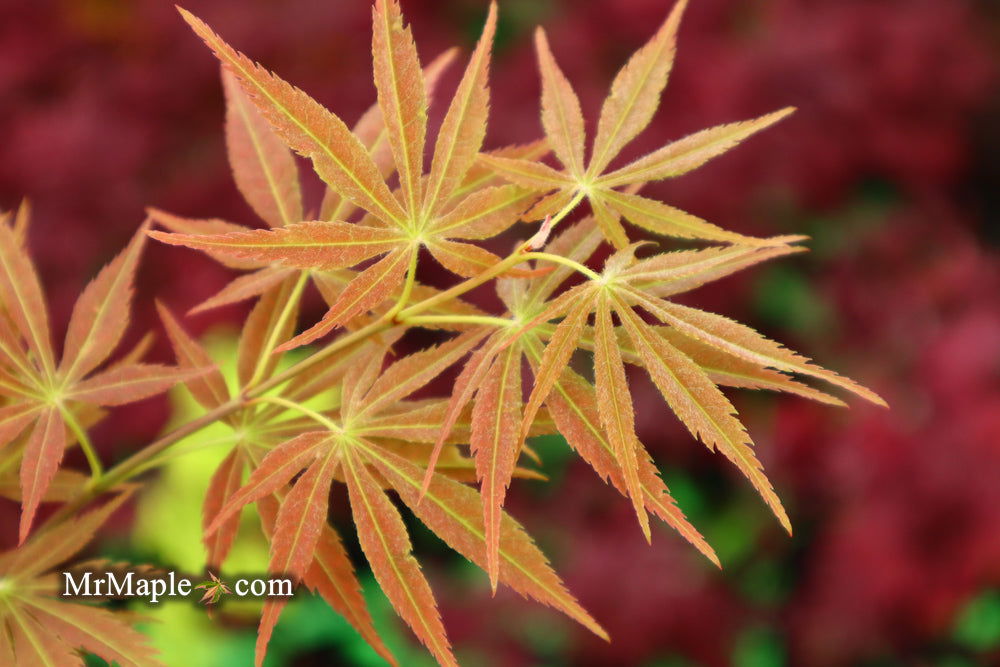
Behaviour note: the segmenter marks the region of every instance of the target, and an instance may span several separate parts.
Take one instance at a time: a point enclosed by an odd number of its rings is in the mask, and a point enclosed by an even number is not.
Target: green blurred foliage
[[[957,643],[974,650],[981,651],[1000,648],[1000,591],[988,591],[972,599],[957,616],[953,630],[953,637]]]
[[[822,299],[817,295],[810,278],[789,264],[783,265],[772,265],[761,271],[761,277],[755,282],[753,298],[754,309],[763,322],[770,326],[779,327],[783,330],[792,331],[805,336],[810,336],[831,326],[834,318]]]
[[[733,667],[784,667],[787,663],[784,645],[781,637],[772,629],[764,627],[753,627],[744,631],[737,639],[732,658]]]

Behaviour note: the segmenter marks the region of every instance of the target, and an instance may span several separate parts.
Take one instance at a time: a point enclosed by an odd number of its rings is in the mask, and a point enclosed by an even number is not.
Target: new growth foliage
[[[239,434],[206,490],[203,526],[208,568],[219,570],[238,535],[240,510],[255,503],[271,548],[269,569],[303,583],[345,617],[384,659],[396,664],[372,623],[341,537],[327,521],[329,489],[346,484],[355,531],[376,580],[402,619],[442,665],[457,664],[430,588],[413,551],[393,494],[440,538],[486,571],[494,591],[500,583],[562,612],[605,639],[603,628],[574,599],[524,529],[503,510],[512,479],[542,477],[530,468],[529,436],[556,433],[633,504],[641,531],[650,540],[649,514],[659,518],[718,566],[718,557],[678,507],[637,435],[626,364],[644,368],[671,410],[701,443],[726,457],[745,475],[788,532],[792,526],[722,386],[783,391],[833,405],[843,401],[802,381],[808,377],[882,405],[875,393],[725,317],[672,302],[673,297],[760,263],[802,251],[802,237],[755,238],[737,234],[637,192],[648,182],[683,175],[789,115],[791,109],[698,132],[614,169],[615,157],[651,123],[671,71],[684,0],[616,75],[588,147],[579,101],[539,29],[535,38],[541,81],[541,141],[489,151],[483,149],[490,107],[488,76],[498,8],[492,5],[433,143],[427,135],[427,110],[441,74],[457,57],[451,50],[423,64],[396,0],[376,0],[373,9],[373,71],[378,100],[351,129],[337,115],[232,47],[200,19],[182,9],[180,13],[220,60],[226,104],[226,143],[236,185],[266,227],[248,227],[216,219],[190,219],[154,209],[131,244],[85,289],[74,311],[61,360],[55,360],[40,284],[25,250],[26,209],[6,216],[0,225],[0,430],[6,472],[20,465],[19,483],[10,486],[23,505],[19,547],[0,566],[12,573],[37,541],[63,538],[78,548],[89,534],[68,519],[101,493],[119,491],[176,441],[218,420]],[[212,359],[165,306],[157,305],[179,364],[174,369],[141,363],[142,348],[106,364],[125,330],[134,275],[145,237],[202,251],[242,274],[194,311],[255,298],[238,343],[238,386],[232,391]],[[207,412],[105,472],[85,431],[110,407],[160,393],[181,380]],[[112,646],[78,629],[35,627],[52,603],[23,597],[5,573],[0,598],[18,601],[0,608],[0,652],[23,660],[46,651],[45,664],[79,664],[78,647],[133,665],[154,661],[138,640]],[[418,327],[450,332],[447,341],[398,359],[392,348],[407,330]],[[316,209],[302,198],[296,154],[307,159],[328,189]],[[322,319],[299,332],[298,304],[312,285],[330,307]],[[417,281],[424,251],[458,278],[442,291]],[[284,600],[265,601],[258,634],[257,663],[261,663]],[[413,399],[413,395],[455,364],[462,366],[449,397]],[[487,282],[494,285],[505,310],[485,313],[461,297]],[[92,478],[59,469],[63,451],[78,443],[88,456]],[[503,258],[476,244],[513,228],[525,239]],[[27,542],[38,505],[49,500],[67,503]],[[292,366],[280,363],[287,350],[335,336]],[[106,611],[74,611],[97,631],[113,623]],[[709,243],[705,248],[669,250],[665,236]],[[614,251],[601,267],[592,260],[606,243]],[[637,241],[623,222],[644,230]],[[86,515],[87,527],[107,512]]]

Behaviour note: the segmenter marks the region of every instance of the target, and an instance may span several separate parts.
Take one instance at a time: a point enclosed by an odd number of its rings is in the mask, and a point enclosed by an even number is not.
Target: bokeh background
[[[992,0],[694,0],[682,28],[676,65],[659,114],[632,154],[709,125],[751,117],[789,104],[801,108],[795,116],[703,169],[649,191],[720,225],[748,233],[809,233],[813,251],[697,291],[688,302],[736,317],[878,390],[892,405],[891,412],[855,404],[842,411],[774,395],[733,393],[797,530],[785,536],[742,479],[684,433],[645,378],[635,377],[639,430],[683,508],[718,550],[726,569],[719,573],[666,529],[647,547],[627,505],[556,439],[539,443],[552,483],[515,482],[509,508],[541,542],[577,596],[614,637],[608,646],[562,618],[502,591],[492,599],[485,578],[415,525],[417,549],[433,581],[458,655],[471,665],[780,666],[1000,664],[1000,88],[1000,6]],[[29,196],[36,210],[31,242],[52,306],[55,330],[64,327],[78,290],[132,235],[148,204],[186,215],[253,222],[230,179],[222,138],[222,100],[216,63],[164,0],[6,0],[0,4],[0,209]],[[504,0],[495,61],[491,147],[540,136],[531,30],[541,22],[592,120],[619,64],[651,35],[670,7],[664,0]],[[351,123],[375,98],[370,76],[369,0],[191,0],[189,5],[235,45],[300,85]],[[212,453],[172,462],[135,509],[108,530],[96,552],[199,570],[198,509]],[[184,603],[158,608],[151,631],[172,665],[244,665],[253,651],[254,609],[230,609],[214,622]],[[378,665],[375,656],[321,603],[302,595],[279,625],[269,662],[273,665]],[[142,269],[134,335],[157,327],[153,297],[182,312],[223,286],[229,275],[193,251],[151,246]],[[407,0],[404,5],[425,59],[455,44],[471,46],[484,19],[484,0]],[[98,428],[96,439],[108,461],[123,457],[191,409],[180,395],[119,410]],[[236,307],[188,320],[224,359],[244,310]],[[425,660],[367,578],[374,613],[406,666]],[[237,569],[263,563],[263,545],[251,537],[234,554]],[[16,506],[0,505],[1,538],[8,545],[15,531]],[[333,521],[346,524],[347,512],[334,498]],[[169,359],[162,341],[153,354]]]

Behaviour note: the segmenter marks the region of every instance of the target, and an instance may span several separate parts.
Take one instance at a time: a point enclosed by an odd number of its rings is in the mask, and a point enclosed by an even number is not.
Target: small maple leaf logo
[[[197,589],[204,589],[206,592],[199,601],[208,605],[216,604],[224,594],[231,594],[229,587],[218,577],[209,571],[210,580],[201,583],[194,587]]]

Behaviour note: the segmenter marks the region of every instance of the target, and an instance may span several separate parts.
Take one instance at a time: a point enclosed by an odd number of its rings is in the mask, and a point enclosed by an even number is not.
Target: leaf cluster
[[[400,616],[441,665],[457,664],[426,578],[415,557],[397,499],[447,544],[485,570],[494,591],[500,583],[568,615],[604,639],[606,632],[574,599],[524,529],[503,508],[513,478],[538,479],[530,437],[558,432],[595,471],[630,501],[647,541],[652,513],[718,565],[714,550],[682,514],[636,433],[628,365],[645,371],[672,412],[697,439],[735,464],[790,533],[791,523],[723,386],[781,391],[836,406],[843,400],[802,381],[808,377],[882,405],[878,395],[728,318],[674,302],[674,297],[765,261],[804,251],[797,236],[757,238],[735,233],[639,193],[644,183],[681,176],[785,117],[791,109],[698,132],[616,168],[615,158],[651,123],[669,76],[685,0],[680,0],[648,43],[631,56],[614,79],[589,149],[579,100],[555,61],[543,30],[536,32],[544,138],[531,144],[484,151],[490,103],[488,76],[498,11],[493,4],[431,146],[427,117],[441,74],[457,57],[451,50],[424,65],[396,0],[375,0],[372,15],[373,76],[378,100],[352,127],[304,93],[229,45],[205,23],[182,8],[181,14],[221,62],[226,108],[226,144],[236,186],[264,226],[185,217],[155,209],[130,245],[87,287],[74,312],[61,362],[54,361],[39,281],[24,250],[25,213],[10,215],[0,225],[0,439],[20,465],[20,485],[0,485],[0,491],[23,497],[22,542],[42,499],[84,501],[161,462],[174,442],[217,420],[231,428],[230,449],[213,475],[202,508],[207,567],[219,571],[239,533],[241,510],[254,503],[270,545],[269,571],[291,577],[325,598],[387,662],[396,663],[374,628],[340,535],[327,520],[331,486],[344,484],[358,541],[381,589]],[[198,249],[241,274],[192,313],[255,298],[240,335],[236,379],[230,382],[166,306],[158,306],[179,367],[142,365],[140,349],[101,369],[124,332],[136,263],[146,234],[164,243]],[[85,436],[101,409],[158,393],[183,381],[206,413],[105,473]],[[64,448],[76,442],[86,450],[93,467],[90,485],[56,476]],[[399,339],[414,327],[436,330],[442,342],[403,357],[396,353]],[[285,601],[265,600],[255,653],[259,665]],[[329,308],[321,320],[299,331],[299,307],[307,289],[317,289]],[[309,161],[326,192],[312,209],[303,196],[297,155]],[[493,285],[504,307],[487,313],[463,297],[484,283]],[[458,278],[444,290],[419,281],[428,256]],[[525,238],[504,258],[479,244],[505,233]],[[461,368],[447,396],[427,397],[434,380],[457,365]],[[711,244],[693,249],[663,250],[664,236]],[[204,598],[214,603],[224,591],[213,574]],[[636,241],[624,223],[637,227],[655,241]],[[299,348],[337,334],[302,358]]]

